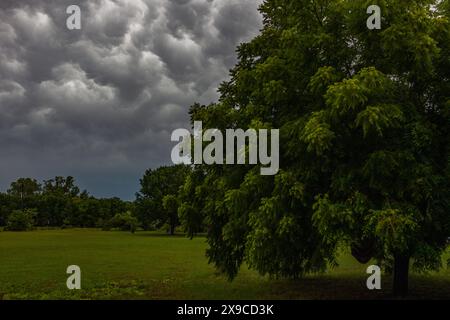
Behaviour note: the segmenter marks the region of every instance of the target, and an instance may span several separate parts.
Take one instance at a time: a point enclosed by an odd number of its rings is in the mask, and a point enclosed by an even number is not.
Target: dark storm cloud
[[[169,163],[171,146],[170,135],[173,129],[188,126],[187,108],[194,102],[209,103],[217,99],[216,89],[219,83],[227,78],[228,72],[235,62],[235,49],[238,44],[253,37],[260,28],[261,18],[256,9],[261,1],[249,0],[84,0],[48,0],[19,1],[1,0],[0,8],[0,188],[4,189],[14,179],[20,176],[32,176],[40,179],[58,175],[75,175],[83,185],[98,195],[117,195],[130,198],[136,190],[138,178],[146,168]],[[66,7],[72,4],[78,4],[82,11],[82,31],[66,29]]]

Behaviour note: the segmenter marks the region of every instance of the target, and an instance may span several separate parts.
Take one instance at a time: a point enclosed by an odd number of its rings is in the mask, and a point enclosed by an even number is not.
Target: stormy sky
[[[256,11],[261,0],[0,0],[0,189],[5,192],[11,181],[21,177],[33,177],[39,180],[51,178],[58,175],[75,177],[80,187],[99,197],[117,196],[131,200],[138,189],[139,180],[145,169],[171,163],[170,152],[174,144],[170,140],[171,132],[177,128],[189,128],[188,107],[196,101],[205,104],[216,101],[218,84],[228,78],[228,71],[236,62],[235,46],[254,37],[261,27],[261,15]],[[74,4],[81,8],[82,30],[68,30],[66,26],[66,7]]]

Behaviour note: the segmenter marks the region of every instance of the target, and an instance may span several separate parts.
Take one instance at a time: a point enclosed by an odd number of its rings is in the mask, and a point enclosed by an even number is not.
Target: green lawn
[[[212,266],[208,265],[205,255],[206,244],[204,238],[197,238],[191,241],[181,236],[172,237],[156,233],[140,232],[133,235],[125,232],[108,232],[74,229],[76,230],[50,230],[19,233],[7,232],[0,232],[0,299],[167,299],[343,299],[365,299],[390,298],[390,280],[388,276],[383,276],[383,290],[374,292],[366,289],[365,282],[368,276],[365,272],[366,266],[360,265],[349,255],[342,255],[339,267],[326,274],[311,276],[295,281],[269,279],[244,268],[233,283],[228,282],[224,276],[217,274]],[[412,275],[411,280],[411,298],[450,298],[450,269],[444,269],[440,272],[427,275]],[[66,267],[73,264],[82,267],[82,290],[69,291],[66,287]]]

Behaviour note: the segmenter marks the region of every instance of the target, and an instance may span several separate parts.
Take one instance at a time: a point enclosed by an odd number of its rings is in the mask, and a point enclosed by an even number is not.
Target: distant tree
[[[57,176],[53,179],[43,181],[42,194],[40,198],[40,205],[38,209],[38,215],[37,219],[39,225],[63,226],[64,220],[71,221],[75,209],[73,199],[81,194],[78,186],[76,186],[74,178],[70,176],[66,177]]]
[[[37,217],[37,224],[41,226],[59,226],[63,225],[65,219],[70,217],[72,208],[71,205],[71,198],[67,195],[60,193],[52,193],[44,192],[40,198]]]
[[[168,217],[167,222],[169,226],[169,233],[174,236],[176,227],[179,225],[178,210],[179,203],[178,200],[177,196],[175,195],[170,194],[163,197],[163,208]]]
[[[13,206],[13,202],[10,195],[2,193],[0,193],[0,226],[5,226],[7,222],[8,217],[13,210],[15,209]]]
[[[41,186],[37,181],[37,180],[29,178],[21,178],[11,183],[10,187],[7,192],[10,195],[20,197],[28,197],[36,195],[41,191]]]
[[[26,208],[32,208],[36,207],[37,203],[37,199],[41,192],[41,186],[35,179],[29,178],[21,178],[11,183],[10,187],[7,191],[7,194],[11,197],[9,197],[11,209],[15,208],[23,210]]]
[[[141,185],[141,189],[137,196],[135,205],[136,207],[137,216],[142,224],[147,229],[151,226],[156,228],[160,228],[166,223],[170,225],[174,223],[178,224],[178,219],[174,213],[165,209],[163,204],[163,200],[165,196],[171,195],[176,197],[190,169],[189,167],[182,165],[166,166],[158,168],[154,170],[149,169],[145,173],[143,177],[140,181]]]
[[[72,176],[64,177],[58,176],[53,179],[47,180],[44,181],[43,192],[47,194],[59,194],[74,197],[79,195],[80,191],[79,187],[75,185],[75,180]]]
[[[70,221],[70,225],[82,227],[95,227],[99,217],[105,216],[104,211],[105,213],[106,208],[102,208],[102,204],[100,200],[96,199],[93,197],[74,197],[68,199],[66,205],[66,213],[65,218]],[[108,216],[109,219],[112,216]]]

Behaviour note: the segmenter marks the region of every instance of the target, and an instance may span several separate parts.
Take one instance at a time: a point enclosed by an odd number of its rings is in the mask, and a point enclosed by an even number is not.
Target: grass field
[[[343,254],[340,258],[340,266],[323,275],[315,275],[294,281],[272,279],[260,276],[255,272],[244,268],[233,283],[228,282],[224,276],[217,274],[212,266],[208,265],[205,255],[206,244],[204,238],[197,238],[191,241],[182,236],[172,237],[158,233],[140,232],[133,234],[122,232],[108,232],[75,229],[73,230],[48,230],[19,233],[7,232],[0,232],[0,299],[367,299],[390,298],[390,276],[383,276],[383,288],[379,291],[369,291],[365,285],[367,277],[365,271],[367,266],[360,265],[349,255]],[[433,273],[426,275],[411,275],[411,298],[450,298],[450,270],[445,268],[439,273]],[[82,271],[82,290],[69,291],[66,287],[66,268],[70,265],[79,265]]]

